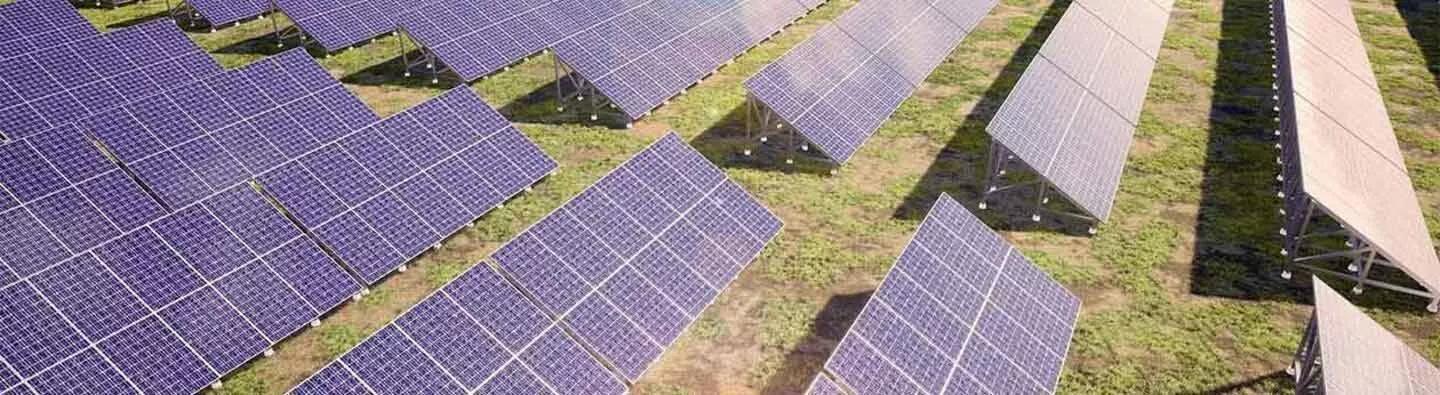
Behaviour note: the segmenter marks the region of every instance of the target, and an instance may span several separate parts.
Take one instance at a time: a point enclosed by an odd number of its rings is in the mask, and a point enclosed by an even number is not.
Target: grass
[[[348,304],[323,319],[325,323],[278,345],[276,356],[255,361],[228,378],[224,393],[279,393],[297,383],[587,186],[668,129],[674,129],[783,218],[787,228],[640,382],[636,393],[795,393],[814,376],[940,192],[946,192],[970,204],[979,196],[987,139],[983,129],[1065,8],[1068,0],[1004,0],[835,177],[806,160],[793,167],[738,154],[759,144],[746,138],[741,117],[745,96],[741,82],[857,1],[832,0],[802,21],[738,58],[736,62],[626,131],[573,123],[545,94],[554,72],[544,55],[472,85],[562,165],[562,171],[412,264],[409,271],[386,280],[361,302]],[[1278,247],[1271,116],[1266,0],[1178,0],[1111,219],[1093,239],[1035,226],[1003,205],[980,214],[1050,274],[1082,297],[1084,305],[1060,386],[1061,393],[1279,393],[1288,390],[1283,373],[1309,310],[1306,284],[1277,281]],[[1440,7],[1423,1],[1397,6],[1394,0],[1355,0],[1354,5],[1390,113],[1433,233],[1440,233],[1440,30]],[[379,114],[393,114],[439,93],[450,85],[403,77],[397,60],[403,36],[392,36],[318,60]],[[1410,298],[1376,290],[1356,298],[1367,312],[1433,359],[1440,359],[1440,326]],[[280,51],[269,37],[270,23],[289,23],[278,16],[213,33],[197,31],[190,35],[228,68]],[[83,13],[102,28],[154,17],[164,10],[160,1],[111,10],[83,9]]]

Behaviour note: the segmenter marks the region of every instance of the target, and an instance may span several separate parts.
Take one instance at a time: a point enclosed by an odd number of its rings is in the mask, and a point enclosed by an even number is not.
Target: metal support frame
[[[1323,382],[1323,374],[1320,355],[1321,351],[1318,339],[1318,325],[1316,317],[1312,314],[1292,363],[1285,371],[1295,378],[1295,391],[1297,395],[1321,395],[1325,393]]]
[[[553,51],[549,51],[553,63],[556,81],[556,90],[557,112],[566,112],[569,103],[574,102],[584,106],[584,110],[588,115],[588,120],[592,122],[599,121],[601,113],[608,113],[616,106],[611,100],[600,93],[599,89],[560,59],[558,54]],[[633,122],[628,119],[628,115],[624,115],[625,123],[625,129],[633,128]],[[574,89],[568,93],[565,88],[567,84]]]
[[[1281,274],[1284,279],[1292,278],[1291,269],[1296,268],[1310,272],[1355,282],[1352,293],[1360,294],[1368,287],[1374,287],[1430,299],[1427,310],[1440,313],[1440,295],[1422,288],[1414,288],[1372,278],[1375,267],[1383,267],[1391,271],[1403,272],[1397,265],[1386,258],[1362,235],[1351,232],[1341,224],[1338,229],[1332,229],[1324,226],[1327,218],[1332,218],[1326,210],[1302,193],[1290,196],[1294,200],[1286,206],[1293,207],[1303,204],[1300,210],[1291,209],[1284,228],[1279,231],[1283,238],[1282,256],[1286,257],[1286,266]],[[1342,263],[1346,265],[1343,271],[1335,268]],[[1336,249],[1333,245],[1339,244],[1343,239],[1343,247]]]
[[[771,143],[771,137],[778,137],[783,138],[783,142],[778,142],[781,151],[785,153],[785,164],[793,165],[796,157],[802,153],[811,153],[811,143],[801,135],[787,122],[757,98],[747,91],[746,101],[745,120],[746,139],[757,139],[760,145]],[[823,157],[831,166],[830,175],[837,175],[841,164],[828,157]],[[746,156],[752,155],[752,149],[745,149],[742,153]]]
[[[1032,207],[1031,221],[1038,222],[1042,219],[1042,214],[1046,213],[1060,217],[1083,221],[1088,224],[1087,234],[1097,234],[1097,226],[1101,221],[1097,218],[1085,213],[1055,209],[1048,206],[1052,189],[1055,194],[1065,198],[1053,184],[1039,176],[1038,172],[1021,161],[1000,142],[991,141],[987,162],[986,182],[978,206],[981,211],[988,208],[987,202],[993,194],[1034,186],[1038,189]],[[1009,183],[1006,178],[1012,167],[1037,174],[1036,180]]]

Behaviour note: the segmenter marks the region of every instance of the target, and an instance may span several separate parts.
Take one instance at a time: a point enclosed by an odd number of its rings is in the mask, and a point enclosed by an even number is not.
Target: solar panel
[[[553,171],[558,165],[470,90],[462,87],[449,91],[435,99],[358,130],[333,143],[314,148],[296,161],[261,175],[259,183],[293,214],[369,283],[378,282],[381,278]],[[511,182],[502,184],[491,182],[493,177],[508,177]],[[479,196],[480,201],[461,199]],[[497,162],[505,167],[487,166]]]
[[[647,2],[620,12],[613,13],[554,44],[557,58],[594,86],[631,119],[638,119],[749,48],[765,39],[808,11],[807,5],[793,1],[726,1],[695,6],[678,2]]]
[[[1291,265],[1359,282],[1356,292],[1372,284],[1388,285],[1431,300],[1430,311],[1440,311],[1440,258],[1436,257],[1423,214],[1366,53],[1348,5],[1315,1],[1287,1],[1276,4],[1276,29],[1281,146],[1282,188],[1280,196],[1285,199],[1284,247],[1282,251]],[[1375,272],[1396,270],[1420,285],[1393,284],[1376,279],[1389,277]],[[1326,223],[1340,223],[1338,230]],[[1348,270],[1330,270],[1338,265]]]
[[[274,5],[293,21],[294,25],[308,37],[331,53],[363,42],[374,37],[396,30],[398,24],[396,18],[414,5],[404,1],[394,0],[356,1],[341,2],[308,0],[277,0]]]
[[[1312,277],[1314,286],[1315,308],[1296,360],[1291,369],[1296,369],[1297,393],[1431,393],[1440,387],[1440,371],[1421,354],[1410,348],[1402,341],[1319,279]],[[1320,365],[1324,366],[1323,370],[1315,371]]]
[[[589,23],[583,19],[572,19],[569,14],[590,8],[620,7],[612,4],[574,4],[568,1],[534,1],[504,0],[482,3],[459,0],[435,0],[416,5],[395,17],[395,21],[418,46],[429,55],[423,61],[436,67],[450,70],[465,81],[471,81],[492,73],[528,56],[542,51],[562,37],[562,32]],[[436,57],[443,63],[434,65]]]
[[[806,394],[813,395],[845,395],[844,391],[840,386],[830,379],[823,375],[817,375],[806,392]]]
[[[734,276],[751,261],[779,230],[780,221],[727,180],[714,165],[695,166],[705,159],[671,133],[639,154],[495,253],[495,260],[546,309],[575,331],[583,341],[633,381],[640,375]],[[677,214],[660,217],[669,222],[643,225],[630,214],[629,207],[666,205],[659,196],[677,197],[667,201]],[[735,216],[758,222],[740,225]],[[665,281],[679,278],[683,283]]]
[[[1063,196],[1076,205],[1084,217],[1102,221],[1108,218],[1133,135],[1168,21],[1170,6],[1146,0],[1123,1],[1083,1],[1068,9],[1035,59],[986,129],[1002,149],[992,153],[992,162],[1002,167],[1011,154],[1041,176]]]
[[[671,344],[738,272],[780,229],[782,223],[672,132],[493,254],[498,266],[483,264],[471,269],[405,313],[365,343],[399,342],[386,331],[407,334],[406,340],[441,368],[410,378],[412,382],[485,393],[621,393],[626,390],[621,377],[633,382]],[[733,234],[711,229],[697,234],[700,238],[740,236],[757,246],[729,250],[711,249],[718,261],[735,268],[713,286],[695,274],[692,261],[678,259],[668,251],[692,252],[693,246],[668,243],[659,237],[670,224],[656,224],[653,232],[629,218],[628,208],[664,205],[650,189],[666,183],[704,187],[705,194],[695,194],[687,205],[706,206],[712,217],[741,218],[754,223],[732,223]],[[363,373],[359,366],[387,366],[412,357],[352,351],[293,390],[297,393],[318,393],[344,377],[340,371],[353,371],[355,380],[382,393],[392,378],[380,373]],[[668,178],[635,178],[629,171],[643,163],[663,167],[676,176]],[[685,216],[671,215],[668,222],[686,222]],[[604,256],[613,259],[606,263],[587,261]],[[589,356],[592,351],[603,357],[605,365]],[[686,169],[686,177],[672,171],[675,167]],[[618,375],[606,369],[607,365],[620,369]],[[575,252],[585,249],[602,255]],[[563,251],[563,259],[550,251]],[[622,245],[646,246],[643,250]],[[751,235],[751,229],[767,232]],[[611,203],[622,196],[629,200]],[[608,232],[594,231],[603,225]]]
[[[8,139],[17,140],[70,123],[75,120],[157,92],[174,84],[181,84],[221,72],[220,66],[201,48],[190,40],[171,20],[156,20],[102,34],[95,33],[89,23],[80,19],[88,33],[56,37],[64,41],[54,41],[0,58],[0,67],[8,71],[0,78],[9,89],[0,94],[0,118],[5,126],[0,131]],[[74,13],[69,5],[57,0],[26,0],[6,7],[18,7],[56,3]],[[27,30],[30,24],[44,24],[40,21],[25,21]]]
[[[839,164],[847,162],[861,146],[950,53],[978,22],[998,2],[933,2],[910,0],[899,3],[862,3],[848,10],[832,24],[821,28],[809,39],[763,69],[745,83],[752,99],[760,103],[781,122],[787,123],[824,154]]]
[[[583,350],[521,293],[487,265],[479,265],[435,292],[340,358],[292,390],[296,394],[334,393],[337,388],[370,388],[376,393],[454,393],[475,391],[509,393],[502,390],[538,389],[547,393],[551,387],[562,393],[623,393],[624,386]]]
[[[836,383],[842,384],[853,393],[1054,393],[1080,308],[1079,299],[1051,279],[949,196],[943,194],[827,363],[824,375],[817,378],[809,393],[841,393]]]
[[[266,0],[185,0],[172,10],[172,14],[192,13],[214,28],[238,23],[250,18],[259,17],[271,10],[271,3]]]
[[[67,0],[26,0],[11,2],[0,6],[0,37],[6,38],[0,44],[0,59],[5,59],[68,42],[98,35],[98,31],[71,6]]]

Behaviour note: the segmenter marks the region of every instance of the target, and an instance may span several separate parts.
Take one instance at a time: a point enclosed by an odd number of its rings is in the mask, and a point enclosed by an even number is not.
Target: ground
[[[815,375],[938,194],[946,191],[974,207],[988,140],[983,129],[1070,1],[1004,0],[839,174],[831,177],[813,160],[785,166],[782,153],[766,147],[750,158],[738,153],[759,143],[745,137],[742,81],[857,1],[832,0],[818,10],[628,130],[580,124],[572,114],[554,114],[552,63],[543,55],[472,85],[563,165],[561,172],[411,265],[410,270],[385,280],[363,301],[346,305],[324,318],[324,323],[278,345],[275,356],[257,360],[226,379],[221,393],[277,393],[291,387],[454,276],[485,258],[493,249],[619,164],[667,129],[675,129],[783,218],[787,228],[634,388],[640,394],[796,393]],[[1310,311],[1307,281],[1279,281],[1273,125],[1267,2],[1263,0],[1178,0],[1111,220],[1092,238],[1055,223],[1031,224],[1002,200],[983,215],[1047,271],[1084,299],[1084,306],[1060,386],[1061,393],[1286,393],[1286,367]],[[1440,232],[1440,8],[1425,0],[1355,0],[1354,7],[1432,231]],[[400,76],[400,36],[389,36],[320,61],[379,114],[394,114],[455,84]],[[1416,299],[1376,290],[1356,298],[1368,313],[1434,360],[1440,360],[1440,324]],[[201,28],[190,34],[227,66],[235,67],[280,50],[268,34],[283,15],[213,32]],[[82,11],[104,29],[162,16],[164,3],[152,0],[139,5]]]

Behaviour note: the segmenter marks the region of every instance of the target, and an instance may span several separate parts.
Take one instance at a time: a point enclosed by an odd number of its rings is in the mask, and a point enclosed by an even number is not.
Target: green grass
[[[800,23],[760,45],[638,124],[633,132],[574,122],[576,113],[555,114],[556,104],[543,89],[555,78],[547,55],[471,85],[560,163],[562,170],[460,234],[447,248],[416,261],[414,270],[378,285],[362,302],[341,307],[321,325],[287,341],[276,356],[254,361],[226,379],[225,393],[279,393],[307,376],[428,293],[469,267],[652,141],[654,130],[674,129],[787,221],[785,230],[640,382],[643,393],[799,392],[814,375],[860,307],[852,298],[875,288],[937,195],[944,191],[974,206],[988,142],[984,128],[1044,39],[1068,1],[1005,0],[835,177],[817,163],[803,159],[794,167],[737,153],[758,143],[745,137],[740,110],[746,97],[741,82],[857,1],[833,0]],[[1111,219],[1093,239],[1037,227],[1003,207],[980,213],[1042,268],[1082,297],[1084,304],[1060,386],[1061,393],[1192,393],[1221,389],[1237,393],[1282,393],[1287,377],[1275,374],[1288,363],[1309,307],[1304,284],[1280,282],[1273,157],[1266,0],[1178,0]],[[1356,0],[1354,4],[1391,115],[1433,233],[1440,235],[1440,71],[1440,6],[1426,5],[1404,13],[1390,0]],[[396,113],[450,87],[421,76],[404,78],[396,60],[404,37],[394,36],[318,60],[379,114]],[[1440,359],[1440,327],[1409,298],[1375,290],[1357,299],[1367,312],[1433,358]],[[278,17],[212,32],[194,31],[189,34],[227,67],[236,67],[281,50],[270,37],[270,22],[289,23]],[[83,13],[102,28],[162,13],[162,1],[112,10],[84,9]],[[1432,43],[1411,37],[1415,25]]]

